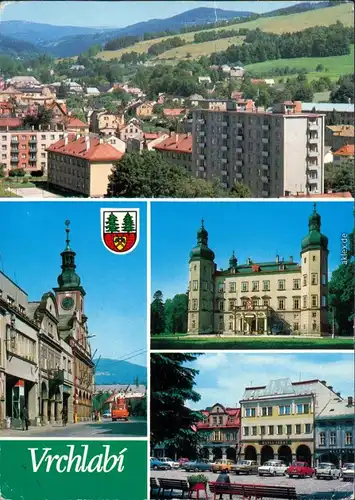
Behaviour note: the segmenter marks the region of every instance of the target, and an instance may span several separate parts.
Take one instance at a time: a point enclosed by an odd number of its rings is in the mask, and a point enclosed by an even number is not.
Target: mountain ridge
[[[147,383],[147,368],[143,366],[125,361],[106,358],[101,358],[95,362],[97,362],[95,378],[95,382],[97,385],[116,384],[133,384],[138,377],[139,383]]]

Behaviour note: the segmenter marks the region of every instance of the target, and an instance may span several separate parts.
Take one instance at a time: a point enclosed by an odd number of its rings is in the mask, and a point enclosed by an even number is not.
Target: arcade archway
[[[236,461],[236,449],[234,448],[228,448],[226,451],[226,455],[227,459],[231,460]]]
[[[214,460],[217,460],[222,459],[222,449],[220,448],[214,448],[213,451]]]
[[[286,463],[284,464],[290,465],[292,462],[292,452],[289,446],[285,445],[283,445],[279,447],[278,452],[278,459],[283,461]]]
[[[258,461],[257,460],[257,453],[255,447],[251,445],[250,445],[245,448],[245,450],[244,455],[246,460]]]
[[[275,459],[274,458],[274,451],[272,447],[267,445],[265,445],[261,450],[261,464],[263,464],[269,460]]]
[[[312,463],[312,454],[310,448],[306,445],[300,445],[296,450],[296,460],[298,461],[302,461],[308,463],[310,466]]]

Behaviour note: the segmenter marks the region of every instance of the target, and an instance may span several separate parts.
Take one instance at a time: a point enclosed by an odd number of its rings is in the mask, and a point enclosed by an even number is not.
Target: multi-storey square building
[[[197,245],[190,251],[189,275],[188,334],[216,333],[233,335],[242,334],[263,334],[283,332],[287,333],[321,335],[328,335],[327,301],[328,279],[328,238],[321,233],[321,218],[315,207],[308,221],[309,232],[301,241],[301,263],[296,263],[291,256],[287,261],[277,256],[273,262],[255,262],[250,259],[244,264],[240,264],[233,252],[227,269],[217,269],[214,252],[208,247],[208,234],[203,223],[197,234]]]
[[[204,419],[196,424],[198,432],[204,433],[206,440],[200,451],[200,454],[212,461],[219,459],[227,459],[236,460],[238,453],[239,436],[240,426],[240,409],[226,407],[221,404],[217,403],[216,404],[201,411]]]
[[[314,451],[315,420],[329,401],[337,396],[333,391],[332,387],[328,387],[324,381],[314,380],[292,382],[289,378],[270,381],[267,385],[246,388],[241,403],[241,457],[250,460],[255,460],[262,464],[268,460],[273,459],[283,460],[287,465],[296,460],[308,462],[310,466],[314,464]]]
[[[193,137],[192,158],[193,175],[210,180],[219,178],[224,188],[231,188],[236,181],[244,184],[250,188],[254,197],[281,197],[299,192],[324,193],[324,116],[320,114],[303,113],[292,103],[284,103],[279,112],[267,112],[256,109],[252,111],[238,110],[236,101],[229,101],[226,112],[207,109],[193,110],[192,133]]]

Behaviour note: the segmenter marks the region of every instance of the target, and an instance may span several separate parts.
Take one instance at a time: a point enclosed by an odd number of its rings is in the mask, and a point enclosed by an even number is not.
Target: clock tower
[[[73,395],[74,422],[89,420],[91,416],[91,403],[93,387],[93,371],[94,365],[91,355],[91,349],[88,337],[87,317],[84,312],[84,303],[85,291],[81,284],[81,280],[79,276],[76,272],[75,258],[76,254],[72,249],[70,243],[70,220],[65,221],[66,229],[66,244],[65,248],[61,254],[62,261],[61,272],[57,279],[58,287],[54,288],[58,310],[58,315],[59,323],[58,328],[61,338],[70,345],[72,350],[74,367],[73,380]]]

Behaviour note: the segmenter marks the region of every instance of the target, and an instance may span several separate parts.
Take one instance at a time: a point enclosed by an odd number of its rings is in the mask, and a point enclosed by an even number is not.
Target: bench
[[[173,498],[173,491],[181,491],[181,498],[185,498],[185,493],[189,494],[190,488],[188,481],[186,480],[160,478],[158,478],[160,490],[158,494],[160,497],[165,498],[166,496],[166,492],[168,492],[168,497]]]
[[[158,480],[154,477],[150,477],[150,497],[153,498],[158,498],[160,493],[160,486]]]
[[[229,495],[231,499],[235,495],[243,496],[243,499],[255,499],[260,500],[266,498],[270,498],[274,499],[278,498],[283,499],[289,499],[293,500],[297,499],[296,489],[293,487],[285,486],[263,485],[240,484],[234,483],[227,484],[223,483],[209,482],[210,491],[214,494],[214,500],[216,500],[217,495]]]

